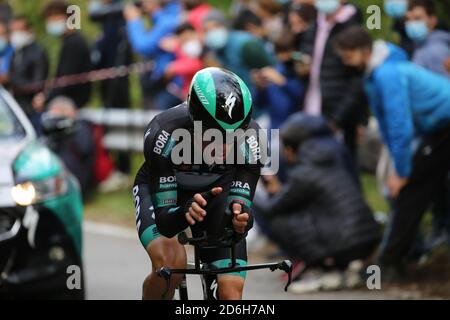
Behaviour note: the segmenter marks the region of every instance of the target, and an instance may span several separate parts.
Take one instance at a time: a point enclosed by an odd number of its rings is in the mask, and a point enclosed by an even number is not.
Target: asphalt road
[[[84,261],[87,291],[87,298],[98,300],[110,299],[115,300],[133,300],[140,299],[142,282],[150,270],[151,264],[134,231],[110,226],[87,223],[85,227],[84,238]],[[244,299],[253,299],[258,300],[267,299],[271,300],[302,299],[389,299],[398,297],[389,292],[364,290],[354,291],[344,291],[320,293],[304,295],[294,295],[283,291],[283,283],[279,280],[280,272],[272,272],[265,270],[248,272],[244,295]],[[189,294],[191,299],[202,299],[201,284],[199,278],[191,275],[188,279]],[[250,256],[250,262],[262,262],[254,261]]]

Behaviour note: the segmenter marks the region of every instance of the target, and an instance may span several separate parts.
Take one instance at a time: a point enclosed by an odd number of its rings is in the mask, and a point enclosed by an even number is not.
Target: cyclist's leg
[[[169,239],[165,237],[161,236],[149,244],[146,250],[152,262],[152,272],[145,280],[143,286],[143,299],[147,300],[154,299],[172,299],[176,289],[182,281],[183,275],[171,275],[170,287],[168,291],[166,280],[158,276],[155,272],[162,267],[181,269],[186,268],[186,252],[183,246],[179,244],[176,238]]]
[[[175,268],[186,268],[186,253],[184,247],[178,243],[177,238],[169,239],[161,235],[157,230],[148,186],[144,184],[134,185],[133,193],[136,210],[136,220],[139,237],[151,260],[152,264],[152,269],[151,273],[145,280],[143,286],[143,299],[172,299],[175,291],[182,279],[182,275],[176,275],[172,276],[170,289],[165,297],[162,296],[166,293],[166,281],[156,274],[156,270],[162,267]]]
[[[217,279],[218,287],[218,298],[222,300],[240,300],[242,297],[244,287],[246,272],[237,272],[228,274],[218,275]],[[214,249],[205,249],[200,253],[201,259],[203,262],[207,263],[213,267],[220,268],[225,268],[231,266],[231,261],[230,250],[227,248],[216,248]],[[236,262],[237,266],[247,266],[247,256],[246,243],[245,239],[237,244],[236,249]]]

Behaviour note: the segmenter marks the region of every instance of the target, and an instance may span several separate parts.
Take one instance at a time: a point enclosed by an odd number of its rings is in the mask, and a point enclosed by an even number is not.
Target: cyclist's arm
[[[155,212],[155,219],[158,230],[161,234],[169,238],[173,237],[188,227],[188,224],[184,214],[184,207],[177,205],[177,186],[175,174],[170,161],[170,150],[168,150],[170,141],[170,133],[160,128],[156,119],[150,125],[145,137],[144,148],[144,154],[146,162],[150,169],[149,179],[148,183],[151,197]]]
[[[245,210],[242,211],[249,214],[249,220],[247,226],[246,231],[250,230],[253,226],[253,214],[252,210],[253,200],[255,193],[256,188],[260,175],[260,167],[256,166],[248,166],[238,170],[233,181],[227,201],[229,206],[234,203],[240,203]]]

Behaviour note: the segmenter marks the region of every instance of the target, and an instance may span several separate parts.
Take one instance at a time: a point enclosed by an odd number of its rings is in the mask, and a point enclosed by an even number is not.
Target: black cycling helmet
[[[198,72],[194,77],[191,84],[187,101],[190,113],[193,121],[201,121],[203,126],[207,128],[216,128],[225,131],[229,130],[246,129],[250,123],[253,108],[251,94],[246,84],[235,74],[227,70],[219,68],[207,68]]]

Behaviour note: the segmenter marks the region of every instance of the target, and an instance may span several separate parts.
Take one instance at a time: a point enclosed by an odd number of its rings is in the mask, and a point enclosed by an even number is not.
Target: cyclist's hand
[[[204,197],[204,194],[197,194],[193,197],[193,201],[190,204],[185,215],[186,219],[190,225],[195,225],[197,221],[198,222],[202,222],[204,219],[207,213],[203,208],[207,205],[207,201]],[[211,191],[212,196],[215,196],[221,193],[223,189],[219,187],[217,188],[213,188]]]
[[[234,216],[232,221],[234,228],[235,231],[240,234],[245,234],[246,230],[250,216],[249,217],[249,213],[245,212],[243,212],[242,206],[237,203],[233,203],[232,208],[233,214]]]

